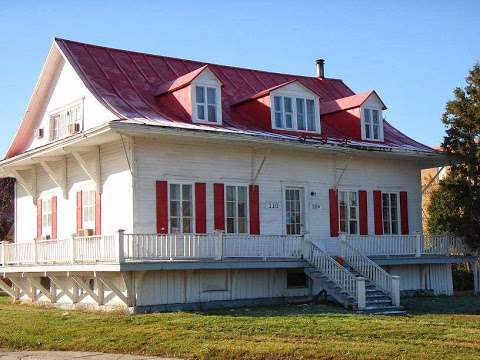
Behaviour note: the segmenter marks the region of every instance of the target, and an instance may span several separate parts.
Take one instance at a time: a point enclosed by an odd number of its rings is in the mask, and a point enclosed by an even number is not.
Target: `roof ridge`
[[[155,54],[144,52],[132,50],[122,49],[106,46],[67,39],[56,37],[54,37],[54,41],[60,41],[73,43],[81,45],[94,47],[98,48],[142,55],[146,55],[151,56],[169,59],[184,61],[197,64],[210,65],[233,69],[242,70],[252,71],[270,74],[287,76],[322,81],[326,80],[329,81],[336,81],[341,82],[348,87],[344,82],[343,79],[337,78],[332,78],[326,77],[324,78],[320,78],[313,76],[302,75],[264,70],[238,66],[221,64],[177,57]]]

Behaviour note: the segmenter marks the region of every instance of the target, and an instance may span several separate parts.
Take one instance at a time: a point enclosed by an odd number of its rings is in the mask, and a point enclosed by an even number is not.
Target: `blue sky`
[[[326,76],[341,78],[356,92],[375,88],[388,107],[386,118],[398,128],[414,138],[432,146],[440,142],[445,131],[440,120],[446,101],[452,97],[452,90],[457,86],[462,86],[468,71],[480,58],[480,1],[323,1],[135,1],[0,1],[0,116],[2,127],[0,133],[0,153],[4,154],[23,114],[51,42],[54,36],[115,47],[219,63],[306,75],[315,75],[315,58],[326,58]]]

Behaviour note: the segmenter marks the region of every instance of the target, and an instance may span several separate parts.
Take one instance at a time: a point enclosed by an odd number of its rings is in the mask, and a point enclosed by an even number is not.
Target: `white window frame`
[[[94,230],[95,229],[96,205],[96,191],[92,189],[85,189],[87,190],[82,190],[82,229],[90,229]],[[87,198],[87,194],[92,194],[93,204],[87,204],[86,200]],[[92,215],[93,213],[93,218],[87,220],[85,215],[90,209],[91,213]]]
[[[359,235],[360,227],[360,223],[359,214],[360,210],[359,201],[359,191],[350,189],[338,189],[338,216],[339,232],[345,234],[350,234]],[[357,202],[356,209],[356,233],[351,233],[350,228],[350,207],[351,209],[350,202],[350,193],[356,193],[356,204]],[[344,233],[341,229],[341,213],[340,209],[341,193],[343,192],[348,194],[347,201],[346,222],[347,231]]]
[[[382,109],[370,106],[364,106],[360,108],[361,114],[361,135],[363,140],[376,141],[380,142],[384,141],[384,130],[383,111]],[[373,116],[371,118],[370,133],[371,137],[367,137],[366,131],[366,127],[365,110],[369,110],[371,115],[373,114],[372,110],[377,110],[379,114],[379,138],[375,139],[373,136]]]
[[[306,203],[307,204],[306,198],[307,188],[301,185],[286,185],[282,187],[282,191],[283,207],[282,211],[283,221],[283,233],[287,235],[287,208],[286,203],[287,205],[286,192],[288,190],[300,190],[301,192],[300,200],[301,214],[301,218],[304,222],[300,224],[300,234],[306,234],[308,216]],[[303,197],[302,195],[303,192]]]
[[[395,191],[382,191],[381,193],[382,197],[381,199],[382,219],[382,230],[384,235],[400,235],[401,233],[401,223],[400,202],[400,193]],[[397,204],[396,208],[397,212],[397,233],[395,234],[392,233],[392,225],[391,212],[389,215],[389,224],[390,232],[385,232],[384,219],[384,209],[383,198],[384,194],[387,194],[389,198],[389,205],[390,203],[390,196],[391,194],[395,194],[397,199]],[[389,206],[389,211],[391,211],[391,206]]]
[[[195,206],[196,202],[195,185],[193,182],[185,181],[179,181],[173,180],[168,182],[167,192],[168,202],[168,224],[169,234],[195,234],[196,232],[196,219]],[[170,189],[170,185],[180,185],[180,216],[176,216],[180,219],[181,231],[178,233],[172,233],[171,220],[172,217],[171,212],[171,202]],[[183,208],[182,210],[183,202],[183,193],[182,186],[185,185],[191,185],[191,205],[192,207],[191,212],[192,216],[191,217],[192,221],[191,225],[192,229],[192,232],[186,233],[183,230]]]
[[[41,201],[41,207],[42,229],[42,238],[46,239],[47,238],[51,238],[52,236],[52,215],[53,217],[52,208],[52,197],[47,197],[49,198],[42,198]],[[48,218],[50,221],[46,221]]]
[[[270,93],[271,123],[272,129],[287,131],[294,131],[304,133],[312,133],[317,134],[321,133],[320,112],[319,101],[317,97],[307,92],[279,91],[273,91]],[[292,128],[282,127],[277,127],[275,120],[275,97],[281,97],[282,99],[281,103],[282,105],[283,122],[285,126],[284,98],[288,97],[292,99]],[[304,114],[305,130],[298,130],[297,113],[297,97],[305,100],[305,110]],[[316,130],[308,130],[307,109],[307,100],[312,100],[314,103],[314,119]]]
[[[228,183],[224,185],[224,215],[225,223],[224,227],[225,229],[225,233],[231,234],[249,234],[250,230],[249,207],[250,206],[249,201],[249,188],[248,184],[240,183]],[[232,186],[236,188],[235,210],[236,210],[234,219],[235,221],[235,231],[232,233],[227,232],[227,186]],[[239,233],[238,230],[238,187],[246,187],[246,233]]]
[[[197,123],[215,125],[222,125],[222,107],[221,98],[222,100],[221,91],[221,87],[219,83],[214,81],[195,81],[191,83],[191,94],[192,116],[192,122]],[[216,122],[208,121],[208,107],[207,92],[207,88],[214,88],[216,91]],[[197,86],[204,88],[205,104],[204,102],[205,110],[205,119],[199,119],[198,117],[196,97],[196,92]]]
[[[70,136],[68,129],[68,125],[78,123],[79,125],[79,131],[82,131],[84,127],[84,97],[82,99],[72,102],[64,106],[55,109],[50,111],[48,115],[48,130],[49,128],[48,137],[49,141],[53,141],[65,138]],[[79,118],[74,122],[69,121],[65,121],[63,133],[59,135],[60,129],[59,125],[56,128],[56,136],[54,137],[53,135],[54,117],[59,116],[67,112],[72,109],[78,106],[79,108]]]

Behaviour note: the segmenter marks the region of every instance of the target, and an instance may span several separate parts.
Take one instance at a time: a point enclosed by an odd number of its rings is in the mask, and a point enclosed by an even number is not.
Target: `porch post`
[[[224,237],[223,231],[219,230],[218,229],[215,233],[215,259],[217,260],[221,260],[223,259],[223,255]]]
[[[306,234],[303,234],[302,253],[301,256],[303,259],[307,259],[309,258],[308,254],[310,250],[311,247],[310,246],[311,242],[309,233],[304,233]]]
[[[394,275],[392,277],[392,304],[395,306],[400,306],[400,276]]]
[[[363,310],[366,306],[366,295],[365,278],[361,277],[356,278],[357,284],[357,305],[359,310]]]
[[[117,232],[116,251],[116,259],[118,263],[123,263],[124,261],[124,240],[125,230],[121,229],[120,228]]]
[[[419,233],[417,233],[415,239],[415,257],[420,257],[422,253],[422,245],[423,236]]]
[[[33,263],[36,264],[37,264],[37,240],[34,240],[33,243]]]
[[[75,262],[76,257],[75,244],[75,237],[73,234],[71,237],[70,251],[71,249],[71,263],[74,264]]]

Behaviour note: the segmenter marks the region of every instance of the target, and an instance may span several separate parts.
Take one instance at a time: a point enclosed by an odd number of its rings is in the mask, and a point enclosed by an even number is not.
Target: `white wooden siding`
[[[428,264],[426,265],[398,265],[385,267],[390,274],[400,276],[400,290],[433,290],[435,295],[453,295],[453,284],[451,268],[451,264]]]
[[[102,233],[111,234],[121,228],[127,231],[131,231],[132,188],[131,183],[131,174],[120,143],[112,143],[100,146],[100,155],[102,186]],[[37,178],[38,196],[45,198],[57,195],[58,239],[69,237],[76,231],[76,193],[82,190],[95,189],[94,184],[86,175],[73,157],[67,156],[67,169],[68,199],[64,199],[61,189],[57,187],[41,167],[36,166]],[[36,205],[28,193],[17,182],[16,201],[16,242],[30,242],[36,237],[37,228],[36,223]],[[59,167],[63,167],[64,163],[61,161],[50,164],[55,172]],[[88,154],[83,155],[87,162],[92,160],[93,154]]]
[[[321,242],[322,246],[332,253],[337,252],[336,240],[330,238],[329,208],[328,190],[333,187],[345,167],[346,167],[338,187],[368,191],[368,211],[369,233],[374,233],[373,190],[394,191],[408,191],[409,228],[411,233],[421,230],[421,217],[420,170],[413,162],[354,157],[350,161],[347,155],[330,156],[297,151],[285,151],[273,150],[267,157],[263,169],[260,173],[257,182],[260,186],[260,210],[261,234],[284,234],[283,187],[290,185],[305,187],[306,205],[306,231],[310,233],[313,239]],[[252,150],[247,147],[220,145],[193,144],[185,141],[175,143],[136,138],[134,148],[136,163],[136,181],[134,193],[134,232],[155,232],[155,180],[182,180],[207,182],[207,231],[213,231],[213,183],[250,183],[252,176],[256,172],[263,157],[263,152],[255,154],[252,168]],[[277,209],[265,209],[265,202],[278,202],[281,207]],[[321,207],[314,210],[314,205]]]
[[[310,294],[310,289],[287,289],[286,282],[286,270],[213,270],[226,275],[227,281],[227,287],[225,291],[206,291],[202,287],[202,279],[212,275],[212,271],[204,270],[188,270],[186,271],[151,271],[136,277],[137,306],[142,306],[168,304],[205,302],[210,301],[267,298],[293,296],[306,296]]]
[[[41,116],[42,120],[39,128],[44,128],[44,135],[42,139],[34,139],[28,150],[48,143],[49,137],[50,113],[80,100],[83,101],[84,121],[84,125],[83,129],[87,129],[92,128],[101,124],[119,118],[105,108],[89,91],[86,87],[73,68],[69,63],[62,60],[57,71],[57,76],[52,83],[50,87],[49,97],[46,98],[46,103]]]

